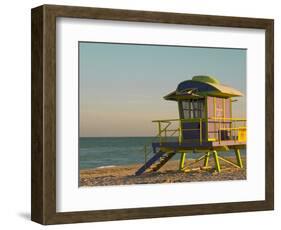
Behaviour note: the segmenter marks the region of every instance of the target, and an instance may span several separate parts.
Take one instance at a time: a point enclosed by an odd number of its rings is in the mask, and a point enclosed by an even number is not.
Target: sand
[[[203,170],[199,168],[203,163],[202,161],[192,165],[196,170],[189,172],[184,173],[178,170],[179,165],[179,161],[171,161],[162,167],[159,171],[155,172],[147,172],[139,176],[134,175],[138,168],[142,167],[142,164],[138,164],[123,166],[109,167],[94,169],[80,170],[80,186],[95,186],[118,185],[143,184],[168,183],[184,182],[209,181],[243,180],[247,179],[246,178],[246,168],[245,157],[241,157],[244,164],[244,168],[242,169],[234,167],[221,161],[220,162],[222,171],[219,173],[214,170],[214,168],[207,170]],[[214,166],[214,162],[211,158],[208,165]],[[228,157],[229,160],[236,162],[234,157]],[[189,163],[193,161],[190,159]]]

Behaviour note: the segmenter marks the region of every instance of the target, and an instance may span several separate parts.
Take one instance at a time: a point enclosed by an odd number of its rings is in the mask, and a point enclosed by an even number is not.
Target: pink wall
[[[222,98],[215,98],[216,102],[214,104],[214,97],[208,96],[207,99],[207,110],[208,108],[207,114],[208,118],[215,118],[213,117],[220,118],[231,118],[231,100],[230,98],[226,99]],[[219,127],[229,128],[230,127],[230,123],[222,122],[220,124],[218,123],[211,122],[213,120],[209,120],[211,121],[208,123],[208,129],[209,135],[208,133],[208,138],[218,138],[218,134],[217,133],[219,129]],[[225,106],[224,104],[225,102]],[[215,107],[216,105],[216,109]]]

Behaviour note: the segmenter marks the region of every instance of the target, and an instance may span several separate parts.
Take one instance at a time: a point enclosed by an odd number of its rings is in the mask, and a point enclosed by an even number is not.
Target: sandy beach
[[[137,176],[134,175],[136,171],[142,164],[138,164],[123,166],[109,167],[94,169],[80,170],[80,186],[95,186],[118,185],[141,184],[169,183],[184,182],[207,181],[214,181],[237,180],[242,180],[246,179],[246,168],[245,157],[242,157],[244,165],[244,169],[237,168],[227,164],[220,160],[222,172],[218,174],[214,169],[204,170],[200,169],[200,166],[202,166],[202,162],[200,162],[193,164],[192,168],[195,168],[196,170],[187,173],[181,172],[178,169],[179,162],[174,160],[169,162],[160,169],[159,171],[155,172],[144,173],[143,175]],[[210,166],[214,166],[213,159],[210,159],[209,164]],[[234,162],[236,161],[235,157],[226,158]],[[189,159],[189,163],[193,162]]]

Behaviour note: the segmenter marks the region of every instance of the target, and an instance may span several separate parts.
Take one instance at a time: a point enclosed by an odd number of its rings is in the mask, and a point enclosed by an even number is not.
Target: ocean
[[[144,146],[147,145],[148,160],[152,156],[152,152],[151,143],[157,140],[155,137],[80,137],[79,142],[79,159],[80,169],[85,169],[107,167],[125,165],[140,163],[144,163]],[[193,154],[188,153],[188,157],[195,158],[200,157],[199,153]],[[172,159],[180,159],[180,154],[176,154]],[[247,150],[241,150],[241,155],[245,155]],[[233,156],[235,152],[231,151],[229,155]],[[224,155],[226,153],[221,153]]]

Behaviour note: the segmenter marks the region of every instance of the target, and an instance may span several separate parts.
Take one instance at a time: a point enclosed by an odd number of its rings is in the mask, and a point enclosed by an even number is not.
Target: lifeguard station
[[[179,110],[179,119],[161,120],[152,121],[158,124],[158,141],[152,143],[153,155],[150,159],[146,160],[144,164],[135,174],[140,175],[145,172],[157,171],[164,165],[177,153],[181,154],[179,165],[179,169],[184,172],[192,171],[191,164],[185,166],[186,157],[188,152],[197,153],[202,153],[204,155],[192,161],[192,165],[200,161],[204,161],[201,169],[210,169],[209,162],[209,158],[213,155],[215,171],[221,172],[220,160],[221,160],[235,167],[243,168],[243,164],[241,159],[240,150],[246,148],[246,119],[232,117],[232,103],[236,101],[232,98],[242,96],[242,93],[235,89],[221,84],[218,80],[213,77],[207,76],[195,76],[190,80],[182,81],[175,90],[164,97],[164,99],[177,102]],[[235,151],[236,159],[235,163],[219,155],[219,152],[226,151],[230,151],[231,149]]]

